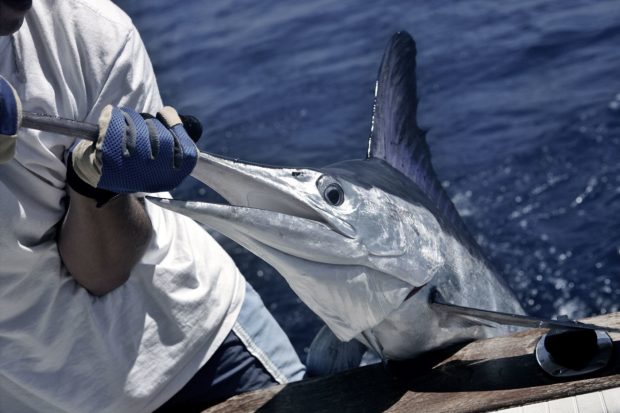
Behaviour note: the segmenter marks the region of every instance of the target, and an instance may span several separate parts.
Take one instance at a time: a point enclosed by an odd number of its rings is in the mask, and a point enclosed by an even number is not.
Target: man
[[[247,284],[229,257],[202,228],[187,218],[159,209],[133,193],[170,189],[191,171],[197,152],[172,108],[165,109],[158,119],[143,120],[136,112],[155,114],[162,106],[151,65],[139,36],[128,17],[106,0],[0,0],[0,160],[0,293],[0,412],[90,412],[199,411],[236,393],[303,377],[304,370],[288,341],[253,290]],[[59,135],[18,128],[20,110],[46,113],[100,124],[101,135],[96,146]]]

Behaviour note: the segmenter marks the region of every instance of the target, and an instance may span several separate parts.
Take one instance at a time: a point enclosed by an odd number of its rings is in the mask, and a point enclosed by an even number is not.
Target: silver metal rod
[[[90,123],[78,121],[70,119],[52,116],[53,115],[35,113],[24,111],[22,114],[22,120],[21,127],[33,129],[48,132],[61,134],[67,136],[94,141],[98,140],[99,130],[98,125]]]
[[[435,291],[431,296],[430,303],[433,308],[442,311],[470,318],[474,318],[503,325],[509,325],[530,328],[550,328],[588,330],[600,330],[609,332],[620,333],[620,328],[615,328],[584,323],[572,320],[553,320],[536,317],[506,313],[461,306],[445,302],[439,291]]]

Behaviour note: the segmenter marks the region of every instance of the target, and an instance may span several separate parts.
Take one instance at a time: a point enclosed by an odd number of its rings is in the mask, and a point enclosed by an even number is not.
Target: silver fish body
[[[417,185],[384,161],[377,159],[344,162],[321,170],[265,167],[217,157],[202,153],[194,174],[226,198],[233,205],[161,200],[160,205],[184,214],[232,239],[270,264],[283,275],[297,295],[325,322],[340,340],[347,341],[356,338],[388,359],[410,358],[424,351],[459,341],[496,335],[503,331],[434,311],[429,305],[429,293],[437,287],[445,299],[452,303],[512,313],[523,313],[518,301],[496,274],[467,234],[461,234],[439,218],[440,214]],[[342,190],[343,200],[339,205],[329,205],[324,194],[331,184]]]
[[[435,176],[423,132],[416,125],[417,98],[415,84],[415,44],[407,33],[398,33],[392,39],[384,55],[377,84],[371,137],[367,159],[346,161],[323,168],[284,168],[256,165],[202,153],[192,175],[223,196],[231,205],[169,200],[153,200],[166,208],[185,214],[232,239],[270,264],[285,278],[294,291],[327,325],[341,341],[356,339],[373,349],[385,359],[405,359],[454,342],[500,334],[506,330],[502,327],[485,325],[434,310],[429,304],[429,296],[436,288],[448,303],[518,314],[524,313],[517,299],[485,258]]]

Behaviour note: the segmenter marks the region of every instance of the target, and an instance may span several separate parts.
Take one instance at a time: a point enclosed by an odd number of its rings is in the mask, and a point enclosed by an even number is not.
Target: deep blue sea
[[[345,159],[365,157],[374,85],[384,46],[394,31],[409,30],[418,44],[419,124],[427,130],[435,168],[471,231],[516,292],[529,313],[536,315],[582,317],[620,310],[620,3],[616,0],[577,1],[529,0],[502,2],[496,0],[356,1],[306,0],[302,2],[231,0],[114,0],[133,18],[151,56],[165,102],[200,118],[206,130],[199,146],[210,152],[261,163],[317,167]],[[222,242],[284,328],[301,355],[322,323],[292,294],[285,282],[271,267],[224,238]],[[192,179],[174,193],[181,198],[207,199],[210,192]]]

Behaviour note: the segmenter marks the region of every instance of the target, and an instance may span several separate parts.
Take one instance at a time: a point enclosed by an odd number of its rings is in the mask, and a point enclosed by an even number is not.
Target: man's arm
[[[133,110],[108,105],[102,112],[99,119],[99,138],[96,143],[82,141],[75,145],[67,160],[67,189],[70,199],[69,207],[59,235],[58,246],[63,262],[77,282],[95,295],[104,295],[126,282],[134,266],[142,256],[149,242],[153,229],[143,204],[131,193],[142,192],[161,192],[173,189],[192,171],[197,161],[198,150],[185,130],[181,119],[173,108],[167,107],[161,109],[156,118],[144,117]],[[0,77],[0,163],[10,160],[15,152],[15,143],[21,120],[21,104],[15,91],[7,81]]]
[[[152,226],[144,208],[143,201],[130,194],[121,194],[101,207],[97,207],[95,200],[82,196],[69,187],[70,204],[59,235],[59,251],[66,266],[76,281],[94,295],[101,296],[122,285],[128,279],[132,269],[142,256],[150,240],[152,233]]]
[[[157,118],[141,115],[130,109],[107,106],[102,112],[99,121],[99,138],[96,143],[81,141],[74,146],[67,159],[67,186],[70,199],[69,207],[60,232],[58,243],[61,256],[67,268],[76,281],[93,294],[98,296],[106,294],[126,282],[134,266],[142,256],[150,240],[153,229],[142,200],[131,194],[139,192],[159,192],[172,190],[191,172],[197,161],[198,150],[185,130],[181,119],[173,108],[165,107],[158,112]]]

